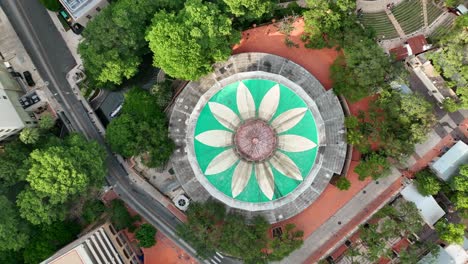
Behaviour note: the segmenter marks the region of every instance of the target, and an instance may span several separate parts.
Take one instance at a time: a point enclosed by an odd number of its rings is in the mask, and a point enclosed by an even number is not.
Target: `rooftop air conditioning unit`
[[[188,197],[182,194],[173,199],[173,201],[176,207],[181,210],[184,211],[186,211],[188,208],[190,201]]]

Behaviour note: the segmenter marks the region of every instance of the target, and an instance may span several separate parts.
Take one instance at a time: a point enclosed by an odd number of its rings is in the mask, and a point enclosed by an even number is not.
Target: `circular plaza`
[[[244,53],[233,56],[226,62],[215,65],[214,73],[196,82],[190,82],[178,96],[172,110],[170,121],[170,133],[177,147],[171,164],[179,182],[190,198],[195,201],[204,201],[215,198],[225,204],[229,210],[250,217],[261,215],[272,223],[287,219],[299,213],[315,201],[328,184],[331,177],[335,174],[341,174],[345,160],[347,147],[345,141],[344,114],[339,101],[332,91],[326,91],[317,79],[303,68],[291,61],[275,55],[260,53]]]

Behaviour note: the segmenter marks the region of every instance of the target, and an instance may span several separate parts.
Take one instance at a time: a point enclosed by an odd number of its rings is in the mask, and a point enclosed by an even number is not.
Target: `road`
[[[90,118],[81,101],[77,99],[66,79],[66,75],[76,64],[62,37],[51,20],[46,10],[41,6],[37,0],[0,0],[0,4],[32,59],[43,79],[49,82],[49,88],[53,94],[57,93],[57,98],[72,126],[76,131],[81,133],[89,139],[95,140],[105,147],[108,154],[106,161],[108,169],[107,181],[127,204],[188,253],[197,259],[195,250],[175,234],[175,227],[181,223],[169,210],[146,194],[139,191],[137,187],[133,186],[125,170],[106,145],[104,139]]]

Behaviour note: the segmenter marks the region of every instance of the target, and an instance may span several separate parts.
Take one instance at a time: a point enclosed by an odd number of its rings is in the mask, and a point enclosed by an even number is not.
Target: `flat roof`
[[[94,7],[97,4],[103,0],[60,0],[71,16],[77,19]]]
[[[401,191],[401,194],[405,200],[413,202],[419,210],[420,213],[424,221],[428,224],[432,226],[445,214],[444,210],[442,209],[432,196],[423,196],[418,192],[414,182],[406,187]]]
[[[53,264],[92,264],[94,263],[89,256],[86,250],[85,249],[83,244],[80,244],[71,250],[60,257],[48,263]]]
[[[464,142],[460,140],[453,146],[443,155],[436,161],[430,165],[431,169],[435,172],[438,177],[447,182],[458,170],[459,166],[464,164],[468,162],[468,145],[464,143]]]

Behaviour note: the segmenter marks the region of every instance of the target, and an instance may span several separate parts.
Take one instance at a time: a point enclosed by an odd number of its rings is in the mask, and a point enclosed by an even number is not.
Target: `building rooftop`
[[[453,146],[443,155],[436,161],[430,165],[431,168],[436,174],[439,178],[447,182],[453,175],[457,173],[459,166],[468,163],[468,145],[464,143],[464,142],[460,140]]]
[[[435,200],[432,196],[423,196],[418,192],[414,182],[406,187],[401,191],[401,194],[405,200],[413,202],[419,210],[420,213],[423,219],[428,225],[433,226],[441,217],[445,215],[444,211]]]

